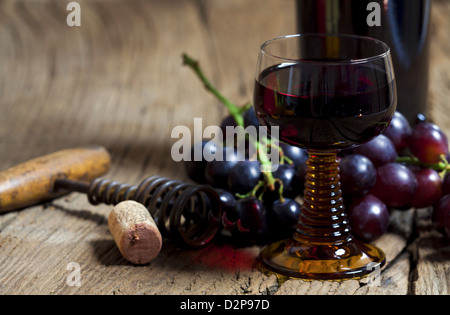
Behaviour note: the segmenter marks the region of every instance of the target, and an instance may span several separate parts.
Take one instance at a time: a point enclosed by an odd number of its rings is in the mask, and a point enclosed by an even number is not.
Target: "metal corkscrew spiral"
[[[88,200],[93,205],[103,204],[114,205],[126,200],[133,200],[142,204],[147,208],[154,219],[162,235],[171,239],[180,240],[191,247],[200,247],[208,243],[217,233],[221,226],[221,203],[217,194],[211,187],[191,184],[180,181],[158,176],[152,176],[145,179],[137,186],[121,183],[108,179],[98,178],[89,183],[63,179],[56,180],[54,188],[81,192],[87,194]]]

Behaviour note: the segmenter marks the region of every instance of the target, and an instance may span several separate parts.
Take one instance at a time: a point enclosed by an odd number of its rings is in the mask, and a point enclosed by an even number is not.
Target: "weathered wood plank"
[[[432,209],[421,209],[416,218],[416,224],[418,233],[418,237],[413,245],[413,247],[416,263],[416,268],[413,276],[412,289],[414,294],[441,295],[448,295],[450,292],[450,280],[449,276],[450,270],[450,240],[434,229],[431,219]]]
[[[203,87],[190,70],[181,65],[181,54],[185,52],[200,60],[205,71],[223,93],[239,105],[251,101],[257,50],[261,42],[276,36],[295,32],[294,0],[187,0],[183,1],[131,0],[79,0],[82,10],[82,27],[69,28],[66,24],[66,2],[53,0],[34,1],[6,0],[0,2],[0,110],[0,170],[29,159],[62,149],[92,144],[104,145],[111,153],[113,160],[108,177],[133,184],[150,175],[156,174],[186,180],[182,164],[173,162],[170,156],[172,127],[182,124],[192,129],[194,117],[202,117],[204,126],[218,123],[226,111]],[[165,240],[161,254],[147,266],[133,266],[122,258],[108,230],[107,220],[111,207],[102,205],[95,207],[88,203],[85,196],[75,193],[47,204],[0,215],[0,294],[329,294],[448,294],[449,281],[448,243],[438,235],[413,231],[419,219],[413,220],[414,211],[395,212],[391,231],[375,243],[387,253],[388,261],[379,278],[333,282],[291,280],[283,281],[261,272],[257,263],[258,247],[237,248],[220,241],[200,250],[191,250]],[[450,135],[447,99],[450,94],[448,30],[449,1],[435,0],[433,9],[430,116]],[[81,270],[81,286],[71,285],[71,262],[79,263]]]

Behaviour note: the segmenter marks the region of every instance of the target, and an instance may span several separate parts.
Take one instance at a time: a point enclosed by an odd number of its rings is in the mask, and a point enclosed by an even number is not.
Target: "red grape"
[[[353,200],[348,211],[349,221],[352,233],[356,237],[365,241],[371,242],[377,239],[386,233],[389,223],[389,212],[385,204],[380,199],[373,195],[368,194],[361,198]]]
[[[354,154],[343,156],[339,165],[340,170],[340,174],[341,188],[345,195],[351,195],[360,194],[368,191],[375,185],[376,177],[376,170],[372,162],[366,157],[362,155]]]
[[[412,129],[408,121],[402,113],[396,112],[393,117],[389,125],[382,133],[389,138],[392,142],[397,152],[401,152],[403,150],[408,147],[409,136],[410,137],[412,133]]]
[[[442,185],[442,181],[440,177],[438,172],[432,169],[425,168],[418,170],[415,174],[417,181],[417,188],[415,193],[411,201],[410,205],[413,207],[420,208],[427,207],[432,205],[440,199],[442,191],[441,187]]]
[[[412,154],[418,158],[421,162],[428,163],[438,163],[441,159],[441,155],[447,155],[449,151],[447,138],[440,128],[436,125],[432,123],[424,122],[425,123],[420,123],[414,127],[413,132],[410,138],[409,144],[409,148]]]
[[[444,196],[435,204],[433,208],[432,219],[434,227],[441,233],[445,233],[445,225],[447,218],[450,213],[450,195],[448,194]]]
[[[385,164],[390,163],[395,161],[397,157],[397,152],[391,140],[387,137],[381,134],[370,141],[359,146],[354,149],[354,154],[360,154],[365,156],[371,160],[375,167],[378,167]]]
[[[404,165],[397,163],[389,163],[382,166],[377,169],[377,176],[375,185],[371,191],[374,195],[384,202],[389,207],[399,208],[408,205],[417,189],[417,180],[413,172]]]
[[[446,173],[446,174],[442,183],[442,193],[443,195],[450,194],[450,173]]]

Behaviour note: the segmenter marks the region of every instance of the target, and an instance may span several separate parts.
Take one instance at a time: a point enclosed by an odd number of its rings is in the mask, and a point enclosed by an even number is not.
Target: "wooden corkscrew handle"
[[[63,150],[33,159],[0,172],[0,213],[19,209],[37,204],[66,194],[69,191],[54,191],[54,184],[56,180],[61,179],[91,181],[104,174],[109,170],[111,163],[111,159],[107,150],[100,146],[93,146],[91,147],[86,147]]]

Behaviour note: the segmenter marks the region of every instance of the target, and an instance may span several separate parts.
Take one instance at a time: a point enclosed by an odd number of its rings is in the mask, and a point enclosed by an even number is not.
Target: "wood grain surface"
[[[237,104],[251,102],[256,58],[259,45],[270,38],[295,32],[295,2],[290,0],[80,0],[81,27],[69,27],[66,23],[68,1],[46,0],[35,1],[3,0],[0,4],[0,164],[2,170],[32,158],[63,149],[91,145],[103,145],[112,155],[112,165],[107,177],[135,185],[149,175],[159,175],[187,181],[182,164],[173,161],[170,154],[172,144],[171,129],[181,124],[192,129],[195,117],[202,117],[204,126],[217,124],[226,113],[222,105],[206,91],[190,70],[182,65],[182,54],[187,53],[200,61],[205,72],[222,93]],[[177,243],[164,240],[161,254],[148,265],[134,266],[122,257],[108,229],[107,219],[112,207],[103,205],[91,206],[83,194],[74,193],[48,203],[0,215],[0,294],[228,294],[242,295],[333,294],[450,294],[450,241],[430,229],[429,209],[394,211],[389,232],[375,243],[385,251],[388,261],[379,276],[339,282],[288,280],[263,272],[256,263],[259,247],[234,247],[221,239],[201,249],[188,249]],[[434,0],[432,9],[431,52],[430,117],[450,136],[450,43],[448,39],[450,1]],[[74,282],[71,262],[80,266],[79,283]]]

